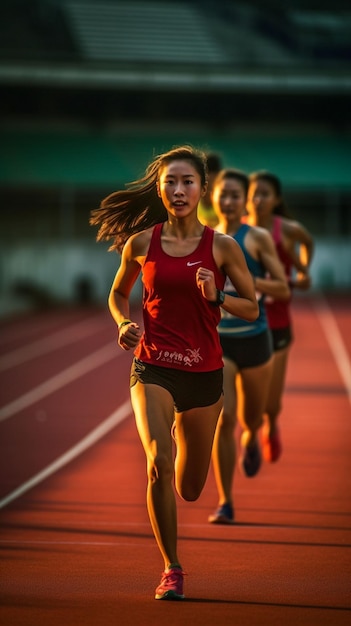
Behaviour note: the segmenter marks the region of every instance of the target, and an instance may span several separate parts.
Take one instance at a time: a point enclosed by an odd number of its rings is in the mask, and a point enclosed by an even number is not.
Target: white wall
[[[311,268],[311,272],[313,283],[313,287],[317,289],[332,289],[351,290],[351,242],[350,238],[338,239],[319,238],[315,240],[315,252]]]
[[[40,241],[35,244],[31,243],[20,243],[9,246],[2,244],[0,251],[0,316],[35,307],[46,302],[50,304],[69,304],[77,301],[84,295],[79,284],[83,281],[88,282],[88,294],[85,289],[85,294],[90,297],[93,303],[106,304],[111,285],[120,260],[119,255],[107,251],[107,246],[84,241],[60,242]],[[140,289],[140,282],[133,291],[133,298]]]
[[[106,304],[110,288],[119,263],[119,256],[115,253],[107,251],[107,246],[89,241],[55,242],[41,241],[36,244],[29,244],[20,243],[9,246],[2,244],[0,254],[0,316],[43,302],[46,297],[55,304],[76,302],[79,297],[77,283],[82,280],[87,280],[89,285],[89,294],[93,302]],[[317,239],[314,258],[311,269],[313,289],[334,289],[351,290],[351,241],[344,239]],[[19,283],[28,285],[31,295],[15,294],[14,289]],[[141,290],[141,284],[139,280],[133,292],[133,298],[139,298]]]

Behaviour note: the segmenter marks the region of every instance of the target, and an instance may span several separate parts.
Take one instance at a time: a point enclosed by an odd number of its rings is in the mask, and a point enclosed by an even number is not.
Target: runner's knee
[[[236,413],[233,411],[227,411],[224,409],[219,419],[219,425],[223,433],[227,433],[230,434],[233,430],[236,425],[237,420]]]
[[[149,479],[153,482],[160,481],[171,481],[173,476],[173,464],[171,459],[167,457],[167,455],[161,453],[157,453],[152,459],[149,463],[148,474]]]
[[[184,487],[180,488],[182,489],[177,489],[177,491],[180,497],[184,500],[188,502],[192,502],[197,500],[198,499],[201,492],[201,490],[196,490],[192,488],[188,488],[190,487],[188,486]]]
[[[201,494],[204,485],[202,482],[198,484],[194,483],[182,482],[176,479],[176,489],[179,496],[184,500],[189,502],[197,500]]]

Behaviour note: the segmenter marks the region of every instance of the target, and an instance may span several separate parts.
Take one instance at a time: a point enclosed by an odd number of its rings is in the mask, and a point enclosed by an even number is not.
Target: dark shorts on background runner
[[[208,406],[217,403],[223,392],[223,368],[209,372],[194,372],[156,366],[145,363],[135,358],[134,357],[131,369],[130,378],[130,387],[132,387],[138,382],[145,384],[155,384],[167,389],[174,399],[174,404],[176,412],[182,412],[194,408]]]
[[[273,342],[273,348],[274,352],[287,348],[291,344],[293,340],[292,328],[289,326],[284,328],[278,329],[271,329],[272,338]]]
[[[269,360],[273,352],[272,338],[269,329],[259,334],[246,337],[240,337],[220,335],[220,340],[223,351],[223,356],[234,362],[240,370],[247,368],[255,367],[263,364]]]

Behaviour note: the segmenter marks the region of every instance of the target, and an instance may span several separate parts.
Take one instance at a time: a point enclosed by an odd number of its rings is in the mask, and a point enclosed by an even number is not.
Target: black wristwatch
[[[215,301],[210,301],[211,304],[215,306],[220,306],[224,303],[225,295],[224,291],[218,289],[216,290],[217,296]]]

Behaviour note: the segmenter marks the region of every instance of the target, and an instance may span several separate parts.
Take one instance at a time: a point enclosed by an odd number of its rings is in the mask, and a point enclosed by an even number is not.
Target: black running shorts
[[[271,329],[271,331],[273,342],[273,348],[274,352],[287,348],[293,341],[293,336],[291,326],[279,329]]]
[[[220,335],[220,339],[224,357],[228,358],[236,364],[239,370],[258,366],[263,364],[269,360],[272,354],[273,350],[271,332],[268,330],[255,335],[251,335],[247,337],[240,337]]]
[[[167,389],[174,399],[175,412],[183,412],[190,409],[200,407],[209,406],[216,403],[223,393],[223,368],[209,372],[192,372],[152,365],[143,362],[138,359],[134,358],[131,369],[130,378],[130,387],[132,387],[138,382],[145,384],[155,384]]]

